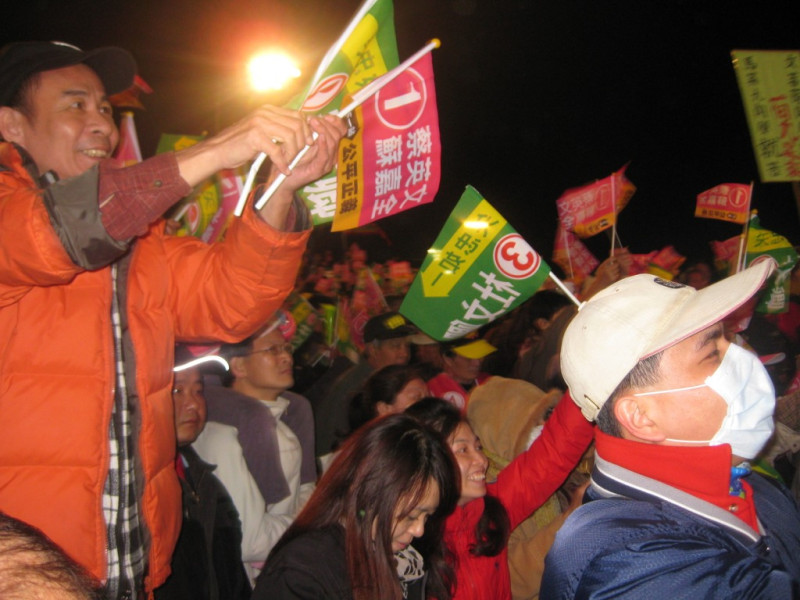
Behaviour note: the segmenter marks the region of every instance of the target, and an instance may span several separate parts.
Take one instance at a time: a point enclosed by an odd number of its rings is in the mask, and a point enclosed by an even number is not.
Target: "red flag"
[[[695,213],[696,217],[717,219],[742,224],[748,221],[751,196],[751,186],[746,184],[721,184],[698,195]]]
[[[441,148],[431,54],[427,53],[365,103],[356,113],[360,126],[354,137],[340,143],[337,193],[339,198],[331,231],[351,229],[432,201],[439,187]]]
[[[119,143],[114,154],[114,158],[121,162],[125,167],[141,162],[142,158],[135,126],[133,112],[126,111],[121,114]]]
[[[583,238],[590,237],[614,225],[618,213],[626,206],[636,189],[624,174],[627,165],[618,171],[603,179],[582,187],[569,189],[557,200],[558,215],[561,222],[566,229]]]
[[[632,261],[631,266],[629,269],[629,275],[634,275],[648,272],[648,267],[650,263],[656,255],[658,251],[651,251],[650,253],[644,254],[630,254]]]
[[[553,252],[553,261],[557,263],[571,279],[578,283],[582,281],[595,270],[599,262],[576,236],[565,229],[559,220]]]
[[[127,89],[109,97],[109,100],[113,106],[121,108],[135,108],[144,110],[144,106],[138,97],[143,93],[148,95],[154,91],[149,86],[139,75],[135,75],[133,84]]]
[[[664,279],[671,280],[678,274],[681,266],[686,259],[686,257],[678,253],[673,246],[668,245],[658,252],[651,258],[647,268],[647,272],[660,276]]]
[[[710,245],[716,261],[723,264],[736,263],[739,253],[742,238],[741,234],[730,238],[724,241],[711,241]]]

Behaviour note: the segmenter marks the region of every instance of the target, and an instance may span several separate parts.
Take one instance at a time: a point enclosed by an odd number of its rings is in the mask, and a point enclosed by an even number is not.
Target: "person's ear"
[[[244,357],[240,356],[232,357],[229,362],[231,374],[237,379],[245,376],[247,372],[246,363],[245,365]]]
[[[658,425],[650,416],[650,399],[646,397],[637,397],[629,394],[618,397],[613,408],[615,416],[622,429],[628,433],[630,437],[640,440],[654,443],[663,441],[666,437],[661,431]]]
[[[11,107],[4,106],[0,108],[0,135],[2,139],[8,142],[14,142],[24,147],[24,135],[23,120],[25,117],[21,112]]]

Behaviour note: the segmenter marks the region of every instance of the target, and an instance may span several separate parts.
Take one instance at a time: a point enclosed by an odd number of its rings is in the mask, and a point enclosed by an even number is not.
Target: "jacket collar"
[[[592,478],[591,489],[594,495],[607,498],[622,497],[653,502],[668,502],[729,530],[738,537],[751,542],[758,542],[762,535],[740,518],[726,509],[730,502],[729,489],[729,479],[731,464],[730,447],[726,445],[710,447],[686,447],[650,445],[613,437],[596,431],[596,455]]]

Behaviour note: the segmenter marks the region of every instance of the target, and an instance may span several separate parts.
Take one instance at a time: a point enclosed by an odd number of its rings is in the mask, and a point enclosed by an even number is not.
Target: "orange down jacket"
[[[134,427],[142,481],[141,514],[150,536],[146,589],[152,590],[166,579],[181,520],[181,491],[174,469],[175,443],[171,390],[174,341],[241,340],[266,320],[292,288],[309,232],[280,232],[266,225],[250,210],[232,224],[224,242],[208,246],[196,239],[165,236],[161,220],[103,265],[89,270],[75,264],[58,218],[45,206],[49,193],[38,188],[14,146],[0,142],[0,509],[41,529],[100,580],[106,573],[106,529],[100,501],[109,462],[108,430],[115,387],[115,373],[111,313],[111,262],[118,263],[132,348],[127,351],[126,372],[135,389]],[[86,255],[104,255],[93,235],[84,235]],[[78,221],[92,219],[81,213]]]

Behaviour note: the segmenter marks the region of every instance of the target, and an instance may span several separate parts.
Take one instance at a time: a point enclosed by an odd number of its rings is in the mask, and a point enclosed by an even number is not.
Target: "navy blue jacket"
[[[735,515],[675,488],[625,469],[598,456],[587,496],[588,501],[570,516],[558,534],[546,561],[540,597],[547,600],[605,598],[647,600],[702,599],[788,599],[800,597],[800,517],[797,506],[785,487],[754,472],[746,478],[752,489],[761,531],[755,531]]]

